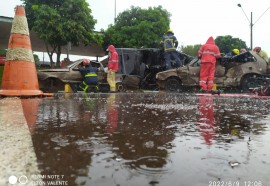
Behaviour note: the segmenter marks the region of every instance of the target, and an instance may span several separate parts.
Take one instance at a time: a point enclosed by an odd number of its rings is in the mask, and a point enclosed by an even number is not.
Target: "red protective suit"
[[[116,72],[118,71],[118,53],[116,51],[115,47],[113,45],[109,45],[108,49],[107,49],[110,53],[109,59],[108,62],[108,70],[112,70]]]
[[[113,92],[115,92],[117,88],[116,87],[116,74],[115,74],[118,70],[118,53],[116,51],[115,47],[113,45],[109,45],[108,49],[106,50],[109,51],[108,69],[107,80],[107,81],[110,87],[110,91]]]
[[[214,77],[215,71],[216,59],[221,57],[220,52],[220,51],[217,45],[215,45],[215,41],[212,36],[211,36],[204,45],[202,45],[198,52],[198,57],[201,58],[200,77],[200,85],[202,89],[202,90],[206,90],[211,91],[213,87],[214,83]]]

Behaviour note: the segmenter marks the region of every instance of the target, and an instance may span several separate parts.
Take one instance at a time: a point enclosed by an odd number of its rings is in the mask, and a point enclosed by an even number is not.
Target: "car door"
[[[183,68],[187,68],[186,74],[185,72],[184,74],[185,70],[186,69],[183,69],[181,77],[183,85],[190,86],[199,85],[200,73],[200,61],[201,60],[197,59],[192,62],[186,67],[181,67]]]
[[[216,65],[215,74],[214,83],[218,85],[223,85],[223,84],[225,77],[225,69],[224,65],[223,65],[218,61],[217,60]]]

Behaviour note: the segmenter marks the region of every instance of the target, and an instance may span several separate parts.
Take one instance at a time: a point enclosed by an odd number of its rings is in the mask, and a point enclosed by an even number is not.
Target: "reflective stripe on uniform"
[[[111,61],[107,61],[110,62],[118,62],[118,60],[109,60]]]
[[[98,75],[94,73],[93,73],[89,73],[84,76],[86,77],[93,77]]]
[[[169,38],[171,39],[165,39],[164,42],[164,47],[165,51],[171,50],[175,50],[177,48],[174,47],[174,43],[173,39]],[[172,47],[169,48],[169,46],[167,49],[168,43],[169,40],[170,44]]]
[[[86,86],[84,87],[79,86],[85,93],[86,91],[87,90],[89,86],[83,81],[83,84]]]
[[[99,91],[99,85],[98,84],[96,85],[89,85],[85,82],[83,80],[83,84],[84,86],[83,88],[80,84],[79,87],[85,92],[86,92],[88,88],[93,87],[91,88],[96,88],[97,91]]]
[[[214,53],[216,52],[205,51],[203,52],[199,51],[199,53],[203,55],[204,54],[208,54],[216,56],[219,56],[219,54]]]

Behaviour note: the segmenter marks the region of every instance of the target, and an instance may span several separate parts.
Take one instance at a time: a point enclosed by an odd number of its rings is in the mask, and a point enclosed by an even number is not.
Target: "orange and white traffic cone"
[[[13,20],[10,38],[9,41],[8,48],[6,56],[6,62],[4,68],[2,80],[2,88],[0,91],[0,96],[40,96],[44,94],[39,88],[36,68],[32,50],[29,34],[28,24],[26,19],[25,10],[23,6],[16,6],[15,16]]]

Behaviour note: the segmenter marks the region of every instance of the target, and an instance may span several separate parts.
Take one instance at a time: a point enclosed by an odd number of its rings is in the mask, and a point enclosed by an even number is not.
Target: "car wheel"
[[[44,92],[57,93],[59,91],[63,91],[64,89],[64,83],[58,79],[56,78],[49,78],[47,79],[46,79],[43,86],[44,86],[43,89]]]
[[[251,92],[251,90],[257,87],[258,87],[258,80],[257,82],[256,77],[259,77],[255,75],[253,76],[247,76],[242,79],[241,84],[241,88],[242,92],[248,93],[246,92]]]
[[[181,83],[178,79],[172,78],[170,78],[166,80],[165,85],[165,90],[168,92],[182,92],[183,89]]]
[[[117,83],[116,86],[116,90],[119,92],[124,92],[125,89],[122,83]]]

